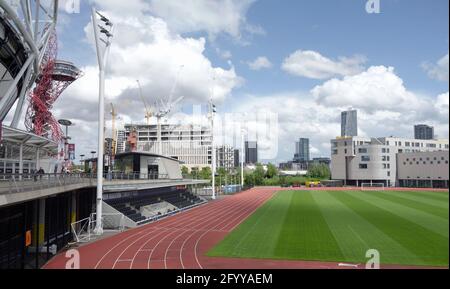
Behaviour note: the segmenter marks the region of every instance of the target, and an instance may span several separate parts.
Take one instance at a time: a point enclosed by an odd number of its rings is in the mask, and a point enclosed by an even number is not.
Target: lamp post
[[[105,83],[105,72],[111,45],[111,39],[113,35],[114,28],[112,22],[107,18],[101,14],[92,6],[92,20],[94,32],[99,69],[99,103],[98,149],[97,176],[97,189],[96,212],[96,227],[94,232],[97,236],[103,234],[102,217],[103,187],[104,139],[104,124],[105,110],[104,105]],[[103,22],[106,27],[99,24],[99,21]]]
[[[216,168],[216,152],[214,138],[214,120],[216,112],[216,107],[213,103],[211,98],[209,105],[209,117],[211,129],[211,133],[212,153],[212,199],[215,200],[216,198],[215,180]]]
[[[69,127],[74,125],[73,124],[72,121],[66,119],[62,119],[57,122],[60,124],[60,125],[65,127],[64,146],[64,167],[66,167],[69,159],[68,152],[68,147],[70,138],[69,135]]]
[[[82,171],[86,172],[85,171],[85,166],[83,169],[84,164],[84,160],[85,156],[83,153],[81,156],[80,154],[80,164],[82,167]]]
[[[244,171],[245,153],[245,138],[246,132],[243,128],[241,131],[241,182],[242,190],[244,187]]]

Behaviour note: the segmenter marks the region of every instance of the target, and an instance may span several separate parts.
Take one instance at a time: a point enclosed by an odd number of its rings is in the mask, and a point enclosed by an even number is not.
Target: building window
[[[361,148],[358,150],[360,154],[365,153],[366,153],[369,151],[365,148]]]
[[[388,178],[389,177],[391,176],[391,172],[389,170],[387,173]]]
[[[370,162],[370,156],[361,156],[361,161],[364,162]]]
[[[359,167],[361,169],[368,169],[368,165],[366,164],[360,164]]]

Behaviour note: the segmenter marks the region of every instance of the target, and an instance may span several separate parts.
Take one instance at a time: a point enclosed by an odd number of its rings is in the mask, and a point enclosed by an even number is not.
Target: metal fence
[[[92,185],[93,181],[91,176],[84,174],[0,174],[0,194],[6,194],[21,193],[25,192],[42,190],[59,187],[78,184]]]
[[[0,174],[0,195],[18,193],[41,190],[78,184],[83,184],[91,186],[96,186],[97,174],[93,173],[74,173],[52,174],[43,174],[35,173],[33,174]],[[128,173],[112,172],[103,174],[104,180],[112,182],[117,181],[146,181],[170,180],[170,179],[168,174],[154,174]]]

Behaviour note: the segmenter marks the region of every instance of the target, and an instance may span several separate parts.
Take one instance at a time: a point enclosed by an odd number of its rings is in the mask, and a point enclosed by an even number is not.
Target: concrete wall
[[[404,153],[398,155],[398,178],[402,180],[406,180],[410,179],[415,180],[449,180],[449,151],[444,152],[434,152],[412,153]]]
[[[148,174],[148,165],[157,165],[159,169],[159,175],[168,175],[170,179],[176,180],[177,179],[182,179],[182,175],[181,170],[180,163],[177,161],[165,158],[154,157],[146,156],[141,156],[140,165],[141,166],[140,171],[141,174]]]

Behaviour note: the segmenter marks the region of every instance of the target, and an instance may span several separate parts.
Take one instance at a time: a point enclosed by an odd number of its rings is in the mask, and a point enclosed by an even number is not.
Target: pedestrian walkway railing
[[[96,186],[97,174],[93,173],[74,173],[52,174],[42,174],[36,173],[34,174],[0,174],[0,195],[20,193],[42,190],[79,184],[89,186]],[[156,182],[161,181],[171,181],[176,182],[185,180],[171,180],[167,174],[154,174],[128,173],[112,172],[103,174],[104,181],[115,182],[140,181],[152,181]]]
[[[0,174],[0,195],[20,193],[35,191],[80,184],[81,185],[91,185],[95,184],[91,176],[87,174]]]

